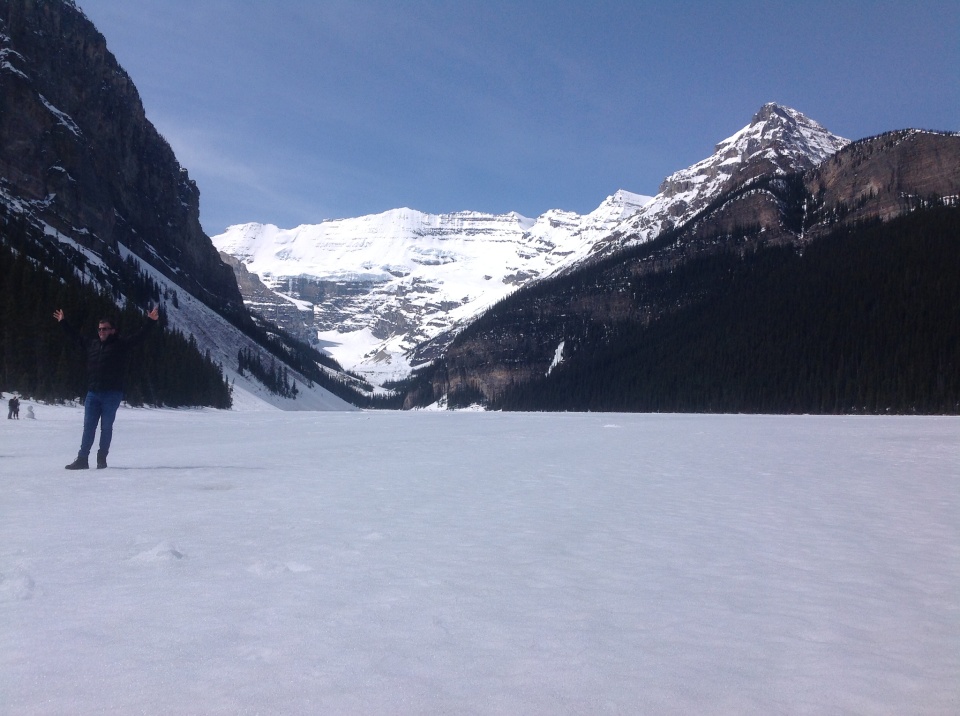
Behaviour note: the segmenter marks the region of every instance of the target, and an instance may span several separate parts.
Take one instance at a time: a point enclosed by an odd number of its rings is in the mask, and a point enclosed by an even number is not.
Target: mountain
[[[318,366],[304,349],[265,322],[254,320],[245,308],[232,270],[225,264],[199,224],[199,189],[147,117],[134,83],[112,55],[103,36],[71,0],[0,0],[0,243],[18,276],[27,277],[32,269],[17,263],[25,257],[57,279],[78,305],[68,307],[75,320],[97,320],[83,313],[95,299],[78,289],[88,285],[120,307],[164,300],[164,323],[193,345],[193,353],[219,367],[237,392],[248,393],[274,404],[295,408],[350,407],[315,384],[336,369]],[[39,366],[54,372],[47,362],[53,349],[45,346],[53,304],[41,310],[43,341],[27,340],[19,320],[4,320],[3,347],[22,346],[16,356],[4,355],[6,367],[14,360],[18,368],[3,371],[4,388],[26,390],[45,383],[45,376],[35,376]],[[296,400],[265,389],[263,382],[237,370],[240,349],[261,357],[262,364],[293,371],[299,394]],[[42,287],[35,281],[23,285],[32,295],[3,293],[3,311],[18,317],[34,309],[28,300],[59,301],[67,296],[40,296]],[[164,366],[169,384],[177,382],[177,366]]]
[[[562,342],[547,370],[528,381],[508,386],[487,404],[500,409],[652,412],[960,414],[960,289],[955,278],[960,264],[960,208],[941,205],[918,209],[888,221],[841,226],[802,247],[765,245],[740,255],[730,252],[705,255],[674,268],[672,274],[635,281],[636,289],[663,304],[679,302],[682,306],[647,322],[625,320],[609,325],[598,323]],[[695,286],[701,300],[691,300],[686,286]],[[477,400],[476,390],[465,392],[469,401]],[[537,328],[551,330],[549,318]],[[450,402],[463,400],[454,393]]]
[[[725,196],[739,196],[741,201],[756,201],[759,197],[750,198],[745,188],[759,180],[779,179],[817,166],[834,153],[850,143],[847,139],[834,135],[821,125],[795,110],[775,103],[766,103],[753,117],[748,125],[716,145],[714,154],[666,178],[661,184],[659,193],[636,212],[611,226],[588,249],[555,270],[554,274],[572,272],[629,248],[645,244],[692,222],[709,207]],[[448,333],[418,346],[413,354],[413,365],[422,365],[443,356],[455,336]],[[707,246],[686,246],[684,252],[710,250]],[[513,381],[517,376],[508,371],[501,375],[504,380]],[[518,367],[525,363],[517,354],[512,357]],[[455,382],[455,392],[461,386]]]
[[[604,255],[625,247],[648,241],[689,221],[716,198],[756,178],[766,176],[782,176],[813,168],[848,144],[849,140],[834,135],[821,125],[796,110],[769,102],[755,114],[749,124],[730,137],[717,144],[712,155],[693,165],[669,176],[663,181],[655,198],[637,214],[614,228],[609,237],[598,243],[593,252]]]
[[[346,367],[377,382],[406,378],[413,369],[438,358],[460,330],[491,306],[524,285],[650,239],[685,222],[730,188],[760,176],[781,175],[814,167],[848,142],[795,110],[771,103],[763,106],[746,127],[717,145],[714,155],[666,178],[655,198],[618,191],[587,216],[554,209],[533,220],[514,213],[497,216],[468,212],[434,216],[404,208],[373,216],[326,221],[285,230],[270,225],[252,224],[233,226],[212,239],[227,261],[233,260],[247,305],[306,337],[317,331],[325,349]]]
[[[405,208],[363,217],[327,221],[286,230],[271,225],[251,224],[233,226],[212,240],[228,261],[232,260],[247,304],[289,328],[318,332],[323,345],[343,366],[378,381],[407,377],[414,348],[421,343],[458,328],[521,285],[586,257],[596,242],[643,207],[651,198],[619,190],[586,216],[554,209],[533,220],[517,214],[492,215],[473,212],[433,215]],[[265,288],[275,292],[272,300]]]
[[[649,239],[641,216],[629,223],[638,229],[614,237],[623,248],[597,255],[563,274],[528,285],[487,312],[454,339],[434,366],[418,375],[406,398],[408,407],[442,400],[529,409],[743,410],[797,410],[781,390],[812,393],[827,374],[839,383],[834,394],[804,403],[805,410],[883,409],[884,403],[908,412],[914,397],[929,411],[953,410],[960,391],[950,376],[959,367],[960,289],[953,277],[958,267],[957,199],[960,194],[960,134],[904,130],[850,143],[811,169],[790,174],[778,167],[759,173],[747,169],[682,224]],[[912,364],[928,366],[937,386],[923,388],[903,376],[917,372]],[[832,331],[813,330],[824,324],[824,315],[856,305]],[[768,379],[765,389],[754,384],[775,365],[788,366],[793,378]],[[734,347],[727,374],[710,367]],[[569,392],[574,375],[578,385],[594,385],[576,398]],[[910,336],[910,351],[898,343],[900,336]],[[775,397],[746,401],[750,392]],[[682,400],[669,386],[686,386]],[[862,388],[872,392],[869,400],[856,398]],[[780,304],[784,310],[770,315],[769,306]],[[690,364],[692,354],[706,362]]]
[[[199,228],[199,190],[144,113],[136,89],[95,28],[71,0],[0,0],[0,261],[5,277],[0,302],[0,381],[4,387],[63,396],[69,375],[48,311],[61,304],[83,324],[113,306],[132,325],[149,302],[162,302],[169,363],[153,361],[135,389],[140,396],[181,405],[232,386],[243,401],[304,409],[348,407],[344,400],[386,406],[380,391],[310,345],[318,331],[329,353],[376,380],[401,379],[405,406],[477,403],[510,409],[796,410],[955,411],[959,389],[957,254],[960,151],[957,134],[906,129],[849,143],[793,109],[770,103],[704,160],[667,178],[654,198],[618,191],[587,216],[555,210],[536,218],[468,212],[433,216],[408,209],[287,229],[254,224],[234,226],[213,241]]]
[[[238,310],[242,302],[233,277],[199,226],[199,191],[168,145],[145,116],[140,97],[132,81],[107,48],[105,40],[72,2],[31,2],[4,0],[0,6],[0,187],[6,203],[18,205],[51,228],[95,253],[118,253],[122,244],[166,276],[169,281],[225,311]]]

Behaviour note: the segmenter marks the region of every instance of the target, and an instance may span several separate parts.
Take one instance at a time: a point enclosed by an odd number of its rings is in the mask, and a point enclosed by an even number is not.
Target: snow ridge
[[[812,168],[848,144],[849,140],[832,134],[821,125],[796,110],[771,102],[762,107],[747,126],[716,145],[713,155],[667,177],[661,184],[659,194],[634,217],[617,227],[618,232],[629,235],[628,239],[598,245],[598,250],[607,252],[628,245],[643,243],[689,220],[715,198],[736,185],[764,173],[785,174]]]
[[[608,197],[593,212],[582,216],[570,211],[551,210],[533,220],[514,212],[496,215],[468,211],[437,215],[404,208],[356,218],[339,219],[288,229],[255,223],[232,226],[212,239],[218,250],[236,257],[271,289],[301,299],[291,289],[296,278],[324,285],[324,295],[315,308],[319,337],[330,353],[347,369],[364,374],[376,382],[404,377],[411,368],[406,356],[419,343],[472,318],[526,282],[570,264],[587,255],[595,242],[650,201],[649,197],[621,190]]]

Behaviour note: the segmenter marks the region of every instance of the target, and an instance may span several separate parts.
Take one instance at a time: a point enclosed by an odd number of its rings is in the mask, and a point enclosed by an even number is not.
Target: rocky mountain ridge
[[[231,227],[213,241],[221,251],[234,257],[268,286],[286,297],[313,302],[316,327],[327,348],[342,364],[375,380],[406,377],[411,369],[435,359],[463,326],[520,286],[643,242],[686,222],[722,194],[761,175],[782,175],[814,167],[848,142],[797,111],[771,102],[760,109],[747,126],[717,145],[713,155],[665,179],[656,198],[620,191],[607,198],[595,211],[583,216],[556,209],[532,220],[513,213],[497,217],[468,212],[434,217],[404,208],[373,216],[333,221],[286,230],[254,224]],[[306,317],[310,311],[290,311],[290,301],[265,302],[262,290],[252,288],[244,294],[249,306],[292,318]]]
[[[754,115],[749,124],[731,136],[717,144],[712,155],[667,177],[660,186],[657,196],[636,215],[615,228],[607,240],[598,244],[595,253],[604,255],[631,245],[645,242],[686,223],[719,196],[757,177],[768,175],[781,176],[812,168],[848,144],[849,140],[832,134],[824,127],[796,110],[774,103],[767,103]]]
[[[493,400],[507,391],[544,376],[578,350],[597,351],[616,326],[645,326],[717,297],[718,283],[706,283],[691,267],[713,256],[748,257],[766,247],[787,246],[798,250],[839,228],[892,219],[931,206],[956,206],[960,201],[960,134],[903,130],[850,143],[813,168],[791,174],[776,170],[753,175],[717,196],[681,226],[646,240],[640,223],[637,234],[618,236],[624,249],[583,263],[566,275],[533,283],[490,311],[449,343],[436,363],[408,396],[408,407],[459,394],[481,402]]]

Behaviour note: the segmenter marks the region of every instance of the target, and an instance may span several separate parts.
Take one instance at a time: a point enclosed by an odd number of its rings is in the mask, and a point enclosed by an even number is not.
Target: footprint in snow
[[[246,569],[251,573],[261,577],[268,577],[291,573],[300,573],[312,571],[312,567],[296,562],[290,562],[282,563],[266,561],[257,561]]]
[[[0,573],[0,602],[11,602],[28,600],[32,598],[35,590],[35,583],[31,576],[19,567],[8,573]]]
[[[244,646],[239,651],[242,658],[248,661],[260,662],[271,664],[279,661],[281,654],[279,650],[267,647]]]
[[[139,553],[130,559],[131,562],[138,563],[169,562],[185,559],[186,555],[172,543],[168,541],[162,541],[155,546],[149,549]]]

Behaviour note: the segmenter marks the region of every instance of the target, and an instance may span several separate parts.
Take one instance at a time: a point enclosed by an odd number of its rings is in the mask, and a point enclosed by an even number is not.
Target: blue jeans
[[[112,438],[113,426],[117,411],[123,398],[123,391],[90,391],[86,396],[84,404],[84,427],[79,456],[88,457],[93,444],[98,422],[100,423],[100,432],[99,451],[105,455],[109,450]]]

